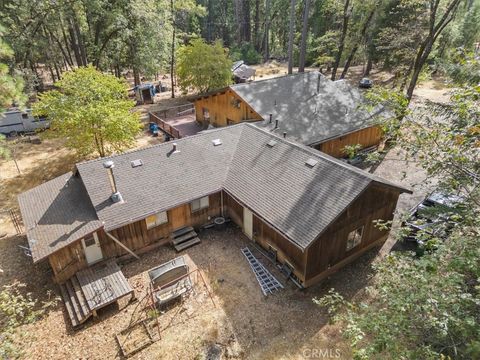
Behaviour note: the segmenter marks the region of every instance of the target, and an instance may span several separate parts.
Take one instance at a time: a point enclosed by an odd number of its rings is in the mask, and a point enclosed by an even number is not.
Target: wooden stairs
[[[76,276],[74,276],[68,280],[64,283],[60,285],[61,292],[65,305],[73,326],[74,327],[78,326],[83,323],[94,314],[88,307],[87,302],[81,289],[80,285]]]
[[[196,233],[192,227],[184,227],[174,231],[171,235],[172,243],[177,252],[179,252],[185,249],[197,244],[201,242]]]

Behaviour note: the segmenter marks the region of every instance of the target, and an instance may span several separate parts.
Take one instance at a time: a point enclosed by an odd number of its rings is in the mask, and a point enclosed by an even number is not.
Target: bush
[[[261,54],[256,51],[252,43],[243,43],[242,45],[231,48],[230,57],[233,61],[237,61],[242,60],[248,65],[253,65],[258,64],[262,62],[262,58]]]

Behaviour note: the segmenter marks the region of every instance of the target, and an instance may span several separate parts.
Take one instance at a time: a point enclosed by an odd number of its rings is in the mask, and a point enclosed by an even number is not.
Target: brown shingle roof
[[[322,231],[361,193],[373,182],[396,188],[403,193],[408,190],[353,167],[311,148],[282,138],[248,123],[214,130],[194,136],[176,140],[178,153],[172,153],[172,142],[166,143],[110,157],[115,163],[114,172],[116,183],[124,201],[120,203],[113,203],[107,172],[103,167],[104,158],[77,164],[79,176],[73,176],[70,172],[18,196],[26,227],[30,245],[36,261],[103,226],[108,231],[144,218],[151,214],[165,210],[224,189],[249,207],[301,249],[306,249]],[[133,168],[131,162],[138,159],[142,160],[143,165]],[[214,146],[213,139],[221,139],[222,145]]]
[[[18,199],[26,230],[33,261],[36,262],[46,257],[54,252],[102,227],[102,223],[98,219],[89,199],[81,180],[69,172],[19,195]]]
[[[373,181],[406,190],[371,174],[364,172],[311,148],[286,140],[250,124],[244,123],[219,129],[176,141],[179,153],[171,154],[172,143],[165,143],[149,148],[111,157],[115,164],[114,172],[118,188],[125,203],[112,203],[110,199],[111,192],[107,174],[102,165],[106,159],[100,159],[76,165],[99,217],[107,231],[200,197],[225,189],[253,210],[302,249],[307,247],[315,238],[324,229]],[[132,169],[131,161],[140,158],[144,165]],[[311,157],[318,163],[312,168],[305,164]],[[220,138],[223,145],[213,147],[212,140]],[[266,145],[272,139],[277,142],[272,148]]]

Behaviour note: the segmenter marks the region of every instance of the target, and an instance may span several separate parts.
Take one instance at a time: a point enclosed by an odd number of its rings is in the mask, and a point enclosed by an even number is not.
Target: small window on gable
[[[146,218],[146,221],[147,229],[151,229],[160,225],[164,224],[168,222],[168,219],[167,212],[163,211],[165,212],[160,212],[156,214],[150,216]]]
[[[209,206],[209,196],[206,196],[199,199],[197,199],[191,202],[191,211],[193,212],[198,211],[202,209],[210,207]]]
[[[363,226],[351,231],[348,235],[347,242],[347,246],[346,250],[348,251],[360,244],[362,239],[363,234],[364,226]]]

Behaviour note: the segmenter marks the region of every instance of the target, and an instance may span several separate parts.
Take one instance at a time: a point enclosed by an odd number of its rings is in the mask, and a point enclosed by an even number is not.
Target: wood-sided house
[[[170,243],[172,231],[188,226],[197,228],[220,216],[229,217],[242,229],[246,236],[271,253],[275,253],[278,261],[290,266],[297,281],[307,288],[387,238],[389,232],[375,227],[374,219],[391,220],[400,194],[408,190],[353,167],[313,149],[296,143],[247,123],[243,123],[193,136],[139,150],[77,164],[74,172],[63,175],[23,193],[18,198],[34,263],[49,260],[56,281],[62,283],[79,271],[102,260],[147,251],[156,245]]]
[[[364,148],[378,145],[382,138],[381,128],[375,124],[377,119],[384,110],[383,106],[368,111],[360,90],[349,85],[344,80],[332,81],[317,71],[300,73],[231,86],[223,89],[198,96],[194,101],[197,121],[205,126],[210,125],[218,127],[244,122],[254,122],[258,126],[306,145],[310,146],[335,157],[345,157],[343,150],[346,145],[360,144]]]

